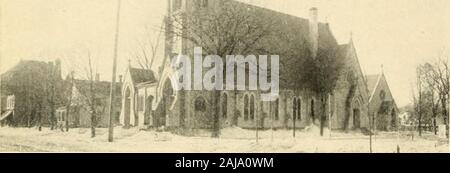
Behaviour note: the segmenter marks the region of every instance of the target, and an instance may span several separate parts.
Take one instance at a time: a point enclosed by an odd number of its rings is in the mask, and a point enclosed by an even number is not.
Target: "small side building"
[[[398,114],[399,110],[393,97],[386,79],[384,73],[374,75],[369,75],[366,77],[370,95],[369,102],[369,114],[372,119],[373,127],[376,127],[376,130],[386,131],[391,130],[395,130],[398,125]]]
[[[123,83],[121,94],[122,94],[122,100],[120,117],[120,124],[126,127],[134,126],[139,127],[145,127],[152,126],[156,124],[162,124],[165,120],[165,119],[151,116],[156,109],[155,102],[156,93],[157,85],[157,81],[152,70],[142,69],[131,67],[130,64],[125,73]]]

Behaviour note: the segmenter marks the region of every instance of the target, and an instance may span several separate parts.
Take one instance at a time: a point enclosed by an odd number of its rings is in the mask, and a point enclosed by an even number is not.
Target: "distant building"
[[[0,122],[15,126],[25,126],[29,127],[42,123],[42,125],[47,125],[55,122],[51,120],[53,115],[51,110],[55,110],[59,106],[64,104],[63,91],[62,93],[63,84],[61,76],[61,64],[59,60],[47,63],[41,61],[23,60],[3,74],[1,74],[1,106],[2,114],[0,117]]]
[[[399,116],[400,124],[398,125],[405,126],[410,126],[414,125],[415,121],[414,123],[415,120],[409,112],[403,112],[405,113],[401,113]]]
[[[69,121],[69,127],[91,127],[91,116],[92,106],[95,110],[96,114],[96,120],[97,124],[96,127],[108,127],[109,123],[109,113],[110,91],[111,82],[101,81],[99,79],[99,75],[97,74],[95,79],[92,83],[92,91],[91,88],[91,80],[81,80],[75,79],[74,84],[71,90],[72,94],[72,99],[70,108]],[[116,93],[114,103],[114,122],[118,123],[120,113],[121,101],[121,85],[120,81],[116,85],[115,91]],[[64,121],[67,117],[67,109],[66,105],[58,108],[57,113],[57,117],[59,121]],[[69,87],[70,79],[67,79],[66,82]]]

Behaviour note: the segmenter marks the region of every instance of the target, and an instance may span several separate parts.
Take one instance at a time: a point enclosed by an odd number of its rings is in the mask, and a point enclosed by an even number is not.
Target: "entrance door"
[[[158,116],[158,122],[157,126],[166,126],[166,118],[168,117],[171,110],[170,109],[172,105],[172,103],[174,99],[173,93],[174,93],[170,80],[166,80],[165,84],[164,84],[162,101],[162,114]]]
[[[148,96],[145,101],[145,106],[144,121],[144,125],[150,125],[151,116],[153,116],[152,112],[152,108],[153,96]]]
[[[354,119],[353,123],[353,127],[356,128],[360,128],[360,110],[358,109],[354,109],[353,112],[353,121]]]
[[[130,121],[131,105],[130,91],[131,92],[128,88],[126,91],[125,98],[125,104],[124,121],[124,125],[125,127],[129,127],[130,125]]]

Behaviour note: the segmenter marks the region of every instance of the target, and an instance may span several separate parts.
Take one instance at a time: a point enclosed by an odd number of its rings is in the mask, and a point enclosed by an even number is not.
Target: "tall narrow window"
[[[302,119],[301,116],[301,99],[298,99],[297,102],[297,107],[296,105],[297,111],[296,109],[297,115],[297,120],[301,120]]]
[[[275,113],[274,111],[275,115],[275,120],[279,120],[279,99],[277,98],[275,102],[275,107],[274,105],[275,109]]]
[[[311,109],[310,107],[311,111],[310,109],[311,113],[311,116],[314,121],[315,117],[314,106],[314,100],[311,100]]]
[[[248,113],[249,107],[248,108],[249,103],[249,100],[248,95],[245,95],[244,98],[244,120],[248,120],[248,116],[249,112]]]
[[[227,98],[228,100],[227,95],[225,92],[223,96],[222,107],[222,117],[225,118],[227,117],[227,111],[228,105]]]
[[[293,100],[293,113],[292,114],[294,122],[296,120],[297,112],[297,100],[295,97]]]
[[[253,95],[251,95],[250,104],[250,118],[252,121],[255,117],[255,99]]]

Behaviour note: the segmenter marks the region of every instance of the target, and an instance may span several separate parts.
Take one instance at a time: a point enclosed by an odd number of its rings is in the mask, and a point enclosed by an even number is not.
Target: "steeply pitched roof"
[[[138,83],[151,82],[155,82],[156,80],[154,74],[152,70],[148,70],[144,69],[134,68],[130,67],[129,72],[130,70],[130,73],[133,83],[138,84]]]
[[[280,82],[279,86],[283,89],[299,88],[299,83],[303,83],[298,79],[298,75],[302,75],[299,69],[300,65],[306,58],[301,56],[301,51],[310,49],[310,21],[307,19],[283,13],[269,9],[247,4],[240,2],[232,1],[233,2],[239,3],[236,7],[245,9],[242,11],[249,11],[255,13],[255,15],[268,21],[266,25],[271,25],[270,28],[272,32],[260,40],[255,47],[257,47],[255,52],[251,52],[250,54],[266,54],[279,55],[280,61]],[[330,29],[329,24],[318,22],[318,52],[333,51],[338,51],[338,44]],[[258,52],[259,48],[267,51]],[[304,56],[308,56],[306,52]]]
[[[367,75],[366,78],[368,88],[369,92],[369,97],[372,93],[376,88],[376,86],[381,76],[380,74],[377,74],[373,75]]]

